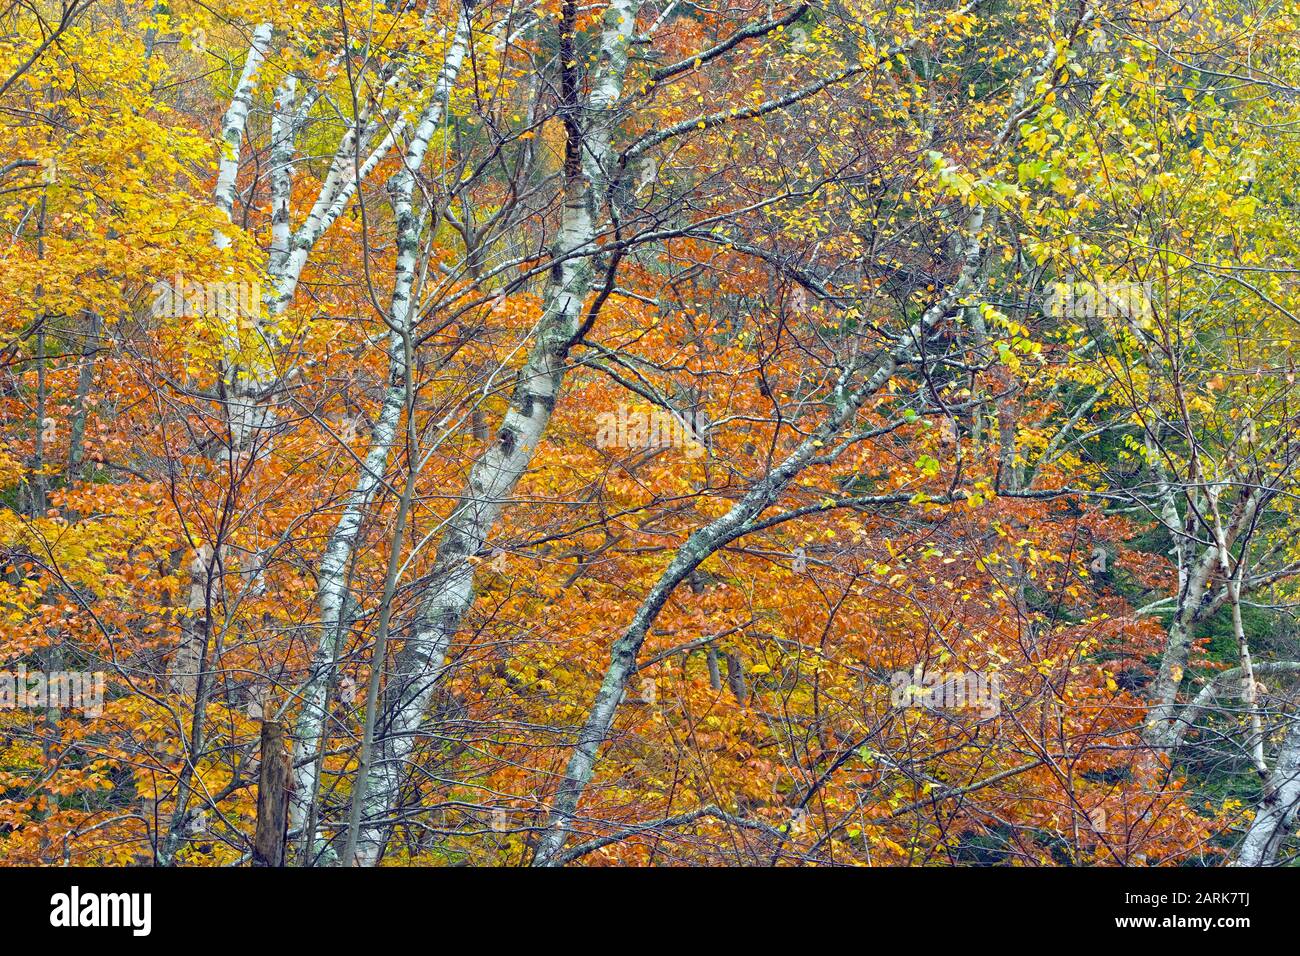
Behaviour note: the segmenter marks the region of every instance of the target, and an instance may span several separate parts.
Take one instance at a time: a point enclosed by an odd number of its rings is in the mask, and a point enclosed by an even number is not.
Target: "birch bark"
[[[289,73],[278,87],[271,122],[272,241],[267,265],[272,285],[265,304],[271,322],[262,334],[269,348],[275,340],[274,320],[285,314],[292,301],[304,269],[315,247],[404,131],[406,122],[400,117],[387,125],[387,133],[363,162],[357,156],[368,147],[382,122],[366,109],[348,127],[333,154],[328,172],[309,214],[296,230],[292,228],[290,199],[296,140],[314,93],[295,109],[298,79]],[[231,366],[225,379],[226,415],[230,434],[227,452],[233,462],[256,452],[274,418],[267,400],[280,378],[271,363],[265,362],[253,367]],[[248,54],[221,126],[223,149],[213,199],[228,221],[232,215],[242,147],[257,78],[264,64],[272,34],[270,23],[256,27]],[[187,696],[195,696],[210,623],[208,619],[213,568],[220,564],[197,554],[190,565],[190,611],[172,667],[172,689]],[[226,334],[228,350],[233,354],[239,350],[238,321]],[[230,237],[220,228],[213,236],[217,248],[229,247]],[[385,86],[390,86],[401,73],[399,69]]]
[[[565,861],[564,850],[583,793],[590,782],[601,744],[607,739],[630,676],[636,671],[639,652],[647,634],[675,588],[720,548],[746,533],[750,522],[774,502],[797,475],[854,418],[865,402],[888,384],[901,364],[913,361],[934,328],[955,308],[965,308],[968,298],[981,284],[983,257],[982,235],[988,210],[977,204],[967,218],[962,263],[957,279],[941,299],[933,304],[892,349],[884,353],[872,374],[852,390],[847,371],[832,396],[832,413],[774,470],[756,483],[726,514],[691,534],[633,615],[630,625],[611,648],[611,659],[559,785],[548,821],[533,858],[533,866],[560,866]],[[1008,118],[993,142],[999,151],[1013,138],[1020,122],[1034,110],[1029,97],[1054,70],[1058,52],[1053,46],[1017,85]],[[1076,36],[1096,17],[1096,8],[1084,7],[1080,14]]]
[[[264,23],[254,28],[248,53],[222,122],[221,133],[222,150],[214,192],[214,203],[229,223],[232,216],[242,146],[252,102],[253,91],[271,40],[272,24]],[[188,612],[183,623],[180,643],[173,659],[170,677],[173,691],[194,698],[199,692],[199,677],[206,654],[210,623],[210,593],[213,561],[197,548],[189,569],[190,582]],[[225,229],[214,230],[213,242],[217,249],[229,248],[231,240]]]
[[[412,208],[415,183],[431,138],[443,121],[447,99],[472,41],[469,13],[463,10],[437,82],[404,155],[402,167],[394,176],[398,255],[395,264],[388,351],[388,383],[358,480],[328,541],[320,566],[318,592],[321,622],[308,680],[299,695],[302,705],[294,731],[300,752],[313,755],[309,761],[298,761],[292,823],[301,829],[317,799],[319,747],[327,716],[327,694],[336,666],[335,651],[347,594],[345,574],[354,553],[363,520],[382,484],[390,453],[407,399],[410,375],[408,346],[414,311],[412,300],[422,219]],[[303,834],[304,848],[313,845],[313,834]]]
[[[565,7],[566,26],[561,45],[565,126],[568,133],[564,172],[564,200],[554,254],[561,261],[545,289],[543,309],[534,332],[534,343],[519,374],[519,382],[494,443],[476,460],[443,533],[436,552],[434,582],[422,600],[416,625],[398,654],[386,689],[384,734],[377,740],[374,775],[367,801],[363,833],[357,847],[357,863],[373,866],[381,854],[389,832],[385,822],[396,802],[405,763],[415,745],[415,735],[441,673],[449,646],[474,597],[472,557],[483,547],[517,484],[527,469],[549,423],[566,373],[567,353],[580,325],[584,300],[593,287],[594,265],[589,254],[596,238],[595,214],[603,204],[613,158],[610,145],[618,100],[621,95],[639,0],[613,0],[604,16],[591,92],[580,107],[573,65],[572,28],[577,6],[570,2]]]
[[[1265,794],[1245,837],[1235,866],[1275,866],[1283,842],[1296,825],[1296,814],[1300,804],[1300,717],[1292,716],[1291,725],[1283,744],[1277,754],[1265,788]]]

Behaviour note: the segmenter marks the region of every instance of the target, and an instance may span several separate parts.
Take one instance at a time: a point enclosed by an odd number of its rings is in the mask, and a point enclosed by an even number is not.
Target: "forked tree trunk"
[[[621,94],[639,0],[613,0],[604,16],[595,77],[586,103],[580,104],[573,64],[572,28],[577,6],[566,3],[566,25],[560,56],[564,62],[564,118],[568,134],[564,172],[564,205],[554,253],[560,261],[545,290],[543,310],[536,326],[533,345],[520,372],[518,384],[494,442],[477,458],[437,547],[433,582],[423,599],[416,624],[397,657],[385,693],[385,734],[377,741],[375,765],[365,817],[376,822],[388,818],[395,803],[407,759],[415,746],[415,736],[438,680],[452,640],[473,600],[474,570],[469,560],[485,545],[516,485],[530,464],[551,419],[566,372],[567,353],[581,324],[585,299],[593,286],[594,265],[590,254],[596,237],[595,212],[603,205],[612,159],[613,110]],[[358,862],[369,865],[379,860],[389,828],[379,823],[367,826],[357,848]]]
[[[422,218],[413,205],[415,182],[430,141],[443,119],[447,99],[471,44],[470,12],[463,9],[455,35],[445,58],[443,69],[403,158],[403,167],[394,175],[395,212],[398,251],[390,313],[391,329],[388,350],[388,383],[358,480],[327,543],[319,572],[318,598],[321,612],[321,622],[308,680],[300,692],[302,706],[294,730],[300,751],[311,759],[300,762],[297,772],[293,813],[295,827],[307,829],[302,838],[305,852],[314,855],[313,821],[318,801],[320,744],[328,715],[328,690],[333,680],[343,612],[347,596],[346,571],[352,559],[364,517],[380,489],[408,396],[409,376],[408,341],[415,314],[414,292]]]

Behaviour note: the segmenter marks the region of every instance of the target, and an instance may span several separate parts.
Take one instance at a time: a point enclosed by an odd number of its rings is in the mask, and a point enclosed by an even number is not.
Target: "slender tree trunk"
[[[262,725],[261,737],[257,813],[252,864],[258,867],[283,867],[285,862],[285,856],[290,777],[290,755],[287,749],[283,724],[267,720]]]
[[[404,489],[398,505],[397,516],[390,546],[379,619],[369,676],[360,755],[350,801],[343,861],[350,866],[362,860],[376,860],[383,847],[369,847],[359,856],[358,848],[362,835],[362,815],[368,804],[370,777],[373,764],[374,741],[378,718],[380,685],[387,659],[387,649],[391,623],[392,605],[399,569],[405,529],[411,503],[414,496],[418,467],[414,459],[415,429],[408,424],[409,446],[412,455]]]
[[[1252,657],[1242,615],[1242,579],[1247,566],[1248,540],[1242,547],[1234,568],[1231,559],[1230,549],[1218,503],[1218,485],[1210,490],[1211,513],[1220,568],[1225,579],[1233,626],[1239,654],[1241,701],[1246,710],[1250,729],[1246,743],[1246,749],[1257,772],[1266,779],[1268,772],[1264,751],[1264,735],[1261,716],[1257,704],[1258,693]]]
[[[1295,827],[1297,810],[1300,806],[1300,717],[1292,716],[1288,733],[1277,755],[1265,786],[1265,794],[1243,842],[1236,864],[1240,866],[1268,866],[1276,864],[1282,844]]]
[[[97,312],[87,310],[86,317],[88,322],[86,343],[83,348],[72,418],[70,425],[69,446],[66,474],[66,481],[70,484],[79,479],[84,451],[84,441],[90,393],[94,383],[95,357],[99,347],[101,319]]]
[[[390,453],[409,394],[411,367],[409,332],[416,313],[412,299],[416,273],[422,218],[413,208],[415,182],[430,140],[442,121],[447,99],[472,41],[469,11],[463,11],[440,77],[405,155],[403,167],[394,177],[398,253],[390,312],[389,381],[359,477],[326,547],[319,572],[318,599],[321,611],[321,623],[308,680],[300,692],[302,706],[294,731],[301,752],[317,754],[328,713],[327,693],[337,664],[335,656],[341,633],[341,616],[347,600],[345,572],[352,559],[364,517],[382,485]],[[293,822],[300,827],[306,822],[308,808],[316,801],[319,772],[317,758],[297,767]],[[311,846],[311,835],[306,835],[304,846]]]
[[[850,388],[849,372],[845,372],[832,397],[832,411],[828,418],[808,435],[779,466],[753,486],[727,513],[691,534],[639,606],[628,628],[612,646],[610,662],[557,791],[548,822],[534,856],[534,866],[559,866],[579,802],[592,777],[600,746],[608,737],[629,677],[635,672],[640,649],[648,632],[674,590],[714,552],[746,533],[750,521],[775,502],[790,483],[845,426],[852,422],[864,403],[888,384],[899,366],[928,338],[934,328],[973,288],[981,271],[984,210],[978,207],[971,214],[967,225],[969,240],[961,273],[949,292],[926,312],[899,346],[883,355],[872,373],[857,388]]]
[[[629,44],[640,4],[632,0],[615,0],[605,13],[592,92],[580,109],[572,46],[576,4],[566,2],[561,40],[563,115],[567,132],[562,218],[553,254],[561,260],[549,281],[531,349],[520,372],[518,385],[494,442],[476,460],[436,550],[434,582],[423,598],[416,626],[397,656],[385,695],[386,732],[379,740],[366,819],[382,820],[388,817],[398,795],[405,763],[415,745],[415,735],[432,695],[454,636],[473,600],[473,567],[469,560],[484,546],[518,482],[527,469],[551,419],[567,368],[567,355],[582,321],[584,300],[593,287],[594,265],[590,255],[595,239],[595,212],[603,205],[612,159],[610,147],[614,118],[612,112],[622,92]],[[358,863],[374,864],[386,841],[387,828],[379,823],[368,830],[358,848]]]
[[[252,101],[253,91],[271,39],[272,27],[268,22],[255,27],[249,50],[221,126],[222,154],[219,161],[217,181],[214,190],[214,203],[229,222],[232,216],[242,145]],[[196,695],[199,667],[205,653],[209,632],[208,610],[211,568],[217,562],[205,560],[200,552],[192,560],[190,568],[190,603],[182,627],[181,640],[172,662],[171,681],[174,692],[190,697]],[[225,230],[218,227],[213,236],[214,245],[219,249],[227,248],[232,240]],[[232,433],[242,430],[245,413],[229,411]],[[235,333],[237,349],[237,327]]]

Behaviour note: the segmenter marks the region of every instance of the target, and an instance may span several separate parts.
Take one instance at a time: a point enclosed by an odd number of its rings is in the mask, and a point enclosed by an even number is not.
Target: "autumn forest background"
[[[1300,394],[1295,375],[1300,332],[1300,6],[1292,0],[807,0],[13,0],[0,15],[0,865],[1283,865],[1296,861],[1300,776]]]

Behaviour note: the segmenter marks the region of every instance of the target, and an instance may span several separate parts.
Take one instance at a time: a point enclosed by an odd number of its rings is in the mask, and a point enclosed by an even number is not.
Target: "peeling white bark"
[[[270,176],[272,217],[272,239],[269,257],[270,270],[273,276],[281,269],[288,252],[291,230],[291,199],[295,137],[299,120],[294,110],[297,86],[296,74],[288,73],[277,91],[271,122]]]
[[[1175,486],[1166,481],[1162,519],[1175,538],[1174,554],[1179,576],[1179,592],[1158,671],[1149,692],[1152,707],[1148,715],[1145,735],[1149,743],[1160,752],[1167,753],[1181,743],[1189,727],[1179,713],[1178,695],[1198,625],[1218,610],[1232,593],[1228,586],[1212,588],[1214,574],[1222,570],[1228,557],[1226,551],[1232,547],[1243,532],[1254,524],[1260,504],[1259,489],[1253,489],[1241,499],[1217,534],[1218,540],[1206,546],[1198,544],[1192,516],[1182,519],[1174,502]],[[1236,592],[1240,601],[1243,586],[1238,581]]]
[[[365,148],[381,123],[365,112],[346,131],[334,152],[328,174],[309,213],[296,231],[291,226],[292,165],[297,137],[316,92],[305,97],[301,108],[294,106],[298,79],[289,73],[278,87],[271,123],[272,240],[268,264],[271,286],[265,305],[272,322],[288,310],[307,262],[319,241],[347,207],[361,182],[366,180],[405,131],[404,119],[389,124],[382,141],[358,167],[356,151]],[[276,383],[276,370],[268,364],[254,368],[232,366],[225,377],[226,417],[230,437],[227,453],[233,461],[256,453],[265,433],[275,419],[266,397]],[[231,219],[243,140],[257,78],[264,63],[272,35],[270,23],[257,26],[241,74],[222,122],[223,150],[213,197],[217,207]],[[201,617],[205,604],[193,604],[172,667],[172,686],[178,692],[192,696],[196,690],[208,625]],[[206,594],[206,568],[196,560],[191,567],[191,595]],[[238,318],[231,316],[224,338],[231,353],[239,348]],[[218,248],[228,248],[231,238],[219,229],[213,237]],[[263,332],[270,344],[275,338],[273,326]]]
[[[1221,486],[1215,485],[1208,490],[1219,565],[1225,580],[1239,656],[1241,699],[1247,711],[1251,729],[1246,746],[1256,770],[1263,776],[1267,776],[1268,770],[1264,752],[1264,735],[1261,716],[1258,707],[1258,695],[1253,663],[1242,615],[1242,580],[1247,564],[1248,548],[1243,549],[1243,553],[1237,557],[1235,568],[1231,560],[1231,553],[1218,503]]]
[[[304,221],[286,242],[287,251],[273,277],[274,297],[271,307],[272,315],[282,314],[292,300],[304,268],[318,242],[342,213],[355,194],[359,184],[367,179],[405,131],[405,120],[397,119],[377,146],[358,167],[354,160],[359,138],[364,148],[373,128],[368,120],[362,119],[348,129],[336,150],[318,196]]]
[[[1300,807],[1300,717],[1292,715],[1289,731],[1275,759],[1273,768],[1266,783],[1264,798],[1244,839],[1235,866],[1275,866],[1283,842],[1295,827],[1297,811]]]

